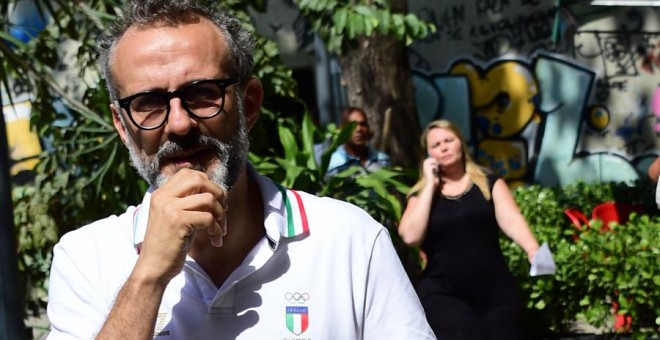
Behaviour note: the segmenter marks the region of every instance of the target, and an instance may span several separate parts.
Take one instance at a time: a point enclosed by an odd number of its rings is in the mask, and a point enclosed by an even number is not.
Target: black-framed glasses
[[[167,91],[157,90],[138,93],[116,101],[117,105],[126,111],[131,121],[139,128],[145,130],[152,130],[161,127],[167,120],[171,109],[170,102],[172,98],[180,98],[183,107],[190,116],[199,119],[208,119],[217,116],[224,108],[226,89],[238,82],[234,77],[227,79],[211,79],[195,81],[174,91]]]

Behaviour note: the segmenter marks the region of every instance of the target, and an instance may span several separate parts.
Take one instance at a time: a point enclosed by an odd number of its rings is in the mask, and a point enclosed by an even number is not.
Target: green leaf
[[[294,160],[298,151],[298,147],[294,136],[290,129],[289,129],[281,125],[277,127],[279,132],[281,142],[284,150],[285,158],[291,165],[295,164]]]
[[[374,28],[373,22],[372,22],[371,18],[365,18],[364,22],[365,32],[365,36],[367,36],[367,37],[372,35]]]
[[[313,158],[314,152],[314,135],[316,131],[310,115],[305,115],[303,119],[302,128],[302,142],[303,150],[306,155],[311,155],[311,157],[307,157],[307,167],[310,169],[316,169],[317,165]]]
[[[332,21],[334,22],[334,27],[333,29],[338,33],[339,33],[343,32],[347,25],[348,11],[346,8],[340,8],[334,13],[332,17]]]
[[[357,36],[362,34],[364,30],[364,22],[361,16],[353,14],[352,14],[348,16],[348,21],[347,28],[348,38],[351,40],[355,39],[356,37]]]
[[[545,301],[541,300],[538,300],[534,306],[537,310],[541,310],[545,309],[546,305]]]
[[[385,35],[389,33],[392,25],[392,19],[391,15],[389,11],[379,10],[377,13],[377,17],[379,21],[379,26],[378,24],[379,31],[381,34]]]
[[[405,27],[404,20],[402,16],[398,14],[394,14],[393,16],[392,14],[392,19],[394,32],[397,39],[402,39],[405,35]]]
[[[353,10],[358,14],[365,17],[372,17],[376,16],[376,11],[374,8],[362,5],[357,5],[353,7]]]

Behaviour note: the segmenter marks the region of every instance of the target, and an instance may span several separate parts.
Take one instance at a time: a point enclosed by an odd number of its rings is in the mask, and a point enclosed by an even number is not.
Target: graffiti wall
[[[2,110],[6,126],[6,130],[9,149],[9,156],[11,164],[10,173],[13,177],[25,172],[29,172],[34,168],[38,161],[38,157],[42,150],[40,139],[35,131],[30,127],[30,113],[32,108],[29,95],[22,86],[14,82],[12,88],[14,95],[11,102],[9,97],[2,91],[1,91],[3,105]]]
[[[423,0],[409,2],[409,11],[435,24],[438,30],[425,40],[414,44],[408,50],[416,88],[416,100],[421,126],[436,118],[449,118],[461,127],[479,161],[513,184],[534,182],[545,185],[562,185],[579,181],[628,181],[644,176],[651,161],[660,154],[660,7],[625,7],[609,8],[587,18],[569,8],[555,8],[553,0]],[[277,42],[284,62],[293,68],[313,68],[320,122],[336,122],[334,112],[346,105],[339,81],[340,70],[315,37],[291,0],[270,1],[267,13],[251,13],[259,31]],[[27,123],[24,113],[30,108],[4,109],[8,122]],[[39,152],[37,147],[13,157],[24,158]],[[16,141],[14,145],[36,145],[35,141]]]
[[[428,2],[410,10],[437,24],[439,30],[432,37],[411,47],[411,65],[414,71],[418,112],[422,126],[437,118],[451,119],[462,128],[478,160],[514,185],[533,182],[545,185],[563,185],[578,181],[629,181],[644,176],[649,165],[659,151],[660,113],[653,111],[654,103],[659,103],[660,83],[660,17],[658,8],[631,7],[608,11],[607,15],[583,25],[566,9],[554,10],[551,1],[513,0],[482,0]]]
[[[9,149],[10,173],[14,181],[19,182],[30,180],[31,172],[38,162],[38,157],[42,150],[41,140],[34,129],[30,125],[30,115],[32,107],[30,94],[27,87],[23,84],[10,78],[7,84],[0,85],[0,97],[2,105],[1,109],[6,126],[6,133]],[[10,4],[8,20],[9,34],[14,38],[24,43],[29,41],[44,28],[46,20],[38,9],[34,1],[30,0]]]
[[[413,44],[408,51],[416,89],[416,100],[421,126],[436,118],[448,118],[459,125],[467,137],[477,159],[513,184],[533,182],[546,185],[564,185],[580,180],[588,182],[634,180],[644,176],[650,163],[660,152],[660,17],[660,7],[593,7],[581,12],[569,7],[556,8],[553,0],[424,0],[409,2],[409,11],[436,25],[437,31],[423,41]],[[268,14],[253,13],[260,31],[278,42],[284,60],[292,55],[311,53],[308,28],[290,0],[277,0],[269,4]],[[328,79],[337,79],[337,72],[321,66],[327,58],[319,47],[314,49],[319,110],[331,112],[331,107],[340,107],[341,88]],[[303,59],[288,63],[295,66]],[[321,122],[334,121],[328,117]]]

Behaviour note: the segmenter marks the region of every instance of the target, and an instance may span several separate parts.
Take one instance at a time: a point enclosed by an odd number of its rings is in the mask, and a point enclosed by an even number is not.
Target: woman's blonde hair
[[[407,196],[408,198],[419,192],[425,185],[425,179],[423,173],[423,163],[427,153],[427,138],[430,131],[437,128],[447,129],[456,135],[461,142],[462,157],[466,172],[473,183],[479,188],[486,200],[492,199],[487,177],[487,171],[476,163],[471,156],[467,145],[459,128],[448,120],[442,119],[433,121],[427,125],[420,139],[422,160],[420,162],[419,179],[417,183],[413,186]]]

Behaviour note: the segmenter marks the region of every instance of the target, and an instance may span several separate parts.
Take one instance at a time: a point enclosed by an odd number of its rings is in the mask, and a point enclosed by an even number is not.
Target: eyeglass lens
[[[176,97],[180,98],[183,106],[187,111],[195,116],[202,118],[207,118],[216,115],[222,108],[224,103],[225,87],[219,84],[212,82],[201,82],[190,85],[172,93],[162,92],[152,92],[140,94],[131,100],[129,107],[130,113],[135,122],[142,127],[146,128],[155,127],[161,125],[167,117],[171,98]]]

